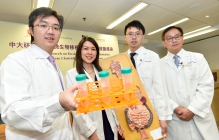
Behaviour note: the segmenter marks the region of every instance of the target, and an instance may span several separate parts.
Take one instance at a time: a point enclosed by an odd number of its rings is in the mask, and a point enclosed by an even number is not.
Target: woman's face
[[[82,47],[81,54],[81,58],[82,56],[83,63],[89,64],[93,64],[92,63],[96,58],[97,52],[96,48],[91,42],[87,41],[85,41]]]

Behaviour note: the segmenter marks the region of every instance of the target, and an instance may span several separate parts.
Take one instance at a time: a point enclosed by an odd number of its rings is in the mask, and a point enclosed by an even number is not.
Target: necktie
[[[134,56],[136,53],[130,53],[131,58],[130,56],[130,58],[135,68],[136,68]]]
[[[180,56],[176,55],[172,58],[174,58],[174,62],[177,67],[179,66],[179,61],[178,57]]]
[[[62,86],[63,91],[64,90],[63,83],[62,82],[60,73],[57,68],[57,65],[56,65],[54,57],[51,55],[48,57],[48,59],[50,62],[54,67],[58,73],[60,82]]]

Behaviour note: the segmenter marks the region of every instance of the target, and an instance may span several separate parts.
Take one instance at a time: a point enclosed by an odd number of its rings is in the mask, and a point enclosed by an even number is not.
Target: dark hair
[[[103,70],[102,69],[99,64],[99,47],[97,43],[93,38],[89,37],[86,37],[82,38],[82,39],[77,46],[77,48],[75,58],[74,64],[76,64],[76,69],[79,74],[84,74],[83,65],[83,60],[81,56],[81,51],[84,43],[87,41],[91,42],[95,47],[97,52],[96,57],[94,61],[92,63],[96,68],[99,71]]]
[[[125,27],[124,31],[124,35],[126,35],[126,32],[128,28],[132,27],[136,27],[137,29],[142,30],[142,33],[145,34],[145,29],[141,22],[137,20],[133,20],[132,22],[128,23]]]
[[[176,29],[180,31],[182,37],[183,35],[183,31],[181,27],[175,26],[170,26],[168,27],[162,32],[161,37],[164,42],[165,38],[165,35],[168,31],[172,29]]]
[[[64,18],[62,15],[58,15],[57,12],[50,8],[46,7],[40,7],[42,8],[38,8],[32,11],[29,16],[29,27],[34,27],[34,23],[37,19],[37,18],[41,17],[40,18],[50,17],[48,16],[54,16],[59,21],[60,27],[61,32],[63,28],[63,24]],[[31,34],[31,43],[35,42],[34,41],[34,38]]]

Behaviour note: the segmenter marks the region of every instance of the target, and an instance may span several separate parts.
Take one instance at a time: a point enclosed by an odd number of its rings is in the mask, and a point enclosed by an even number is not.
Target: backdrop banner
[[[97,42],[99,46],[100,50],[100,59],[102,59],[119,54],[118,43],[117,37],[116,36],[101,34],[82,31],[71,30],[63,29],[61,35],[59,42],[53,52],[53,56],[55,57],[56,61],[56,62],[59,66],[64,76],[68,70],[72,68],[73,68],[73,63],[77,46],[81,39],[82,39],[82,35],[88,36],[94,38]],[[0,39],[1,37],[0,46],[0,65],[4,59],[8,56],[8,54],[24,49],[31,45],[30,41],[31,39],[28,28],[28,25],[15,23],[7,22],[0,21]]]

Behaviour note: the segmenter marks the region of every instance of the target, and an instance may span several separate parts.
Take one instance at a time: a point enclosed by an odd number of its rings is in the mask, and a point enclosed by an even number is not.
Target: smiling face
[[[89,41],[85,41],[82,47],[81,53],[82,61],[83,59],[83,64],[92,64],[95,59],[96,59],[97,51],[95,46]]]
[[[34,27],[29,27],[30,32],[31,34],[34,38],[34,44],[35,44],[39,47],[46,51],[51,55],[54,49],[58,43],[61,33],[61,31],[59,30],[54,30],[54,27],[59,27],[59,21],[53,16],[49,16],[44,18],[38,17],[36,21],[34,23]]]
[[[181,49],[183,45],[183,37],[178,29],[172,28],[174,29],[172,29],[165,33],[164,38],[163,45],[167,48],[169,52],[173,54],[177,54]]]
[[[137,50],[137,49],[141,47],[142,41],[144,38],[144,34],[143,36],[142,30],[138,29],[135,27],[129,27],[131,28],[127,28],[125,38],[126,41],[129,46],[130,50],[133,52]]]

